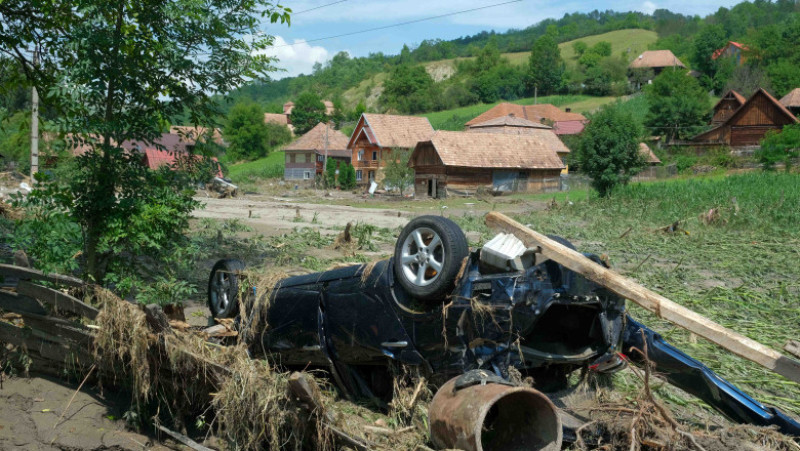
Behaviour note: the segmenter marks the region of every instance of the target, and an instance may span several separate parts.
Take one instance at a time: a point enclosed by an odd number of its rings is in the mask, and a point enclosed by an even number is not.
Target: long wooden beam
[[[0,276],[5,276],[14,277],[23,280],[36,280],[49,282],[61,285],[76,287],[81,287],[86,285],[86,282],[80,279],[74,277],[57,274],[46,274],[39,270],[4,264],[0,264]]]
[[[711,341],[737,355],[756,363],[781,375],[792,381],[800,383],[800,363],[756,341],[735,332],[700,315],[589,259],[583,255],[549,238],[498,212],[491,212],[484,218],[488,227],[511,233],[521,240],[529,247],[538,247],[543,257],[552,260],[621,296],[634,302],[657,316]]]

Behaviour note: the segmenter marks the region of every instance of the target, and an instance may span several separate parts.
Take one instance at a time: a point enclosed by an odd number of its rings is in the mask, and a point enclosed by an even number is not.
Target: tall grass
[[[281,151],[272,153],[267,157],[254,161],[232,165],[229,166],[227,176],[235,183],[253,182],[258,179],[279,178],[283,177],[285,164],[285,153]]]
[[[778,350],[800,330],[800,208],[800,174],[754,172],[737,175],[683,179],[631,184],[614,191],[609,198],[574,199],[549,211],[525,214],[518,218],[540,232],[560,235],[575,242],[581,251],[608,255],[615,269],[673,300],[725,326]],[[800,386],[691,334],[629,303],[631,313],[657,331],[683,351],[703,362],[756,398],[796,414],[800,414]],[[712,208],[719,210],[719,220],[709,225],[698,217]],[[680,220],[679,233],[665,233],[659,229]]]

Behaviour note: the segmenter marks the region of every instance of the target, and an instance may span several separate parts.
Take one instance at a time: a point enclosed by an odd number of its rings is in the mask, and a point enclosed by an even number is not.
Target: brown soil
[[[0,450],[21,449],[36,451],[65,450],[163,450],[175,449],[158,444],[158,439],[127,430],[125,422],[121,419],[128,403],[114,394],[108,393],[104,396],[92,388],[87,388],[88,383],[76,394],[77,385],[43,376],[29,378],[14,377],[4,381],[0,395]]]

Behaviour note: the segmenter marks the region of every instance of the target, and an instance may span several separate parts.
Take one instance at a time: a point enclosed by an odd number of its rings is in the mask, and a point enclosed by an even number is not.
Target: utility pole
[[[330,126],[330,122],[325,122],[325,136],[324,149],[323,172],[323,180],[327,181],[326,179],[327,173],[328,147],[328,131]]]
[[[32,88],[32,110],[31,133],[31,164],[30,173],[31,183],[35,184],[35,175],[39,169],[39,152],[38,111],[39,107],[38,106],[39,101],[37,89],[36,90],[35,84]],[[38,48],[34,48],[33,61],[34,71],[38,63]]]
[[[538,85],[535,85],[535,89],[534,104],[538,104]]]

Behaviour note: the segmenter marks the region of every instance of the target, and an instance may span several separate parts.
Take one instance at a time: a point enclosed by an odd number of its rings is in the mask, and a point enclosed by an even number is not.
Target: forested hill
[[[385,81],[403,67],[424,64],[429,70],[438,61],[444,60],[448,65],[442,78],[433,73],[429,81],[417,71],[404,69],[402,75],[412,82],[426,86],[432,82],[438,83],[459,71],[463,76],[438,89],[443,94],[450,89],[449,97],[462,97],[458,104],[488,100],[467,95],[463,89],[477,89],[474,78],[482,75],[488,78],[485,68],[463,67],[460,62],[473,57],[486,63],[504,65],[509,58],[497,58],[492,55],[512,53],[516,74],[506,66],[490,75],[505,85],[493,90],[490,96],[510,99],[530,94],[525,85],[524,55],[512,52],[529,52],[536,41],[548,34],[558,43],[617,30],[633,29],[648,30],[656,34],[657,39],[646,44],[649,49],[670,49],[687,65],[706,74],[705,85],[710,89],[722,89],[733,75],[731,68],[712,67],[707,55],[730,40],[747,43],[759,59],[750,63],[761,71],[755,76],[764,78],[778,94],[793,85],[800,86],[800,50],[797,44],[800,40],[800,4],[791,0],[779,0],[775,2],[758,0],[739,4],[729,9],[724,7],[705,17],[681,15],[662,8],[650,15],[637,12],[598,11],[568,14],[559,19],[548,19],[521,30],[513,29],[503,33],[485,32],[452,40],[424,40],[414,47],[405,46],[398,55],[372,54],[354,59],[342,51],[323,65],[317,65],[312,74],[272,81],[252,83],[230,94],[233,104],[243,100],[255,101],[268,111],[279,112],[281,103],[296,98],[301,92],[312,91],[322,97],[332,99],[347,110],[364,100],[372,110],[404,110],[379,99]],[[567,61],[563,82],[558,91],[562,93],[575,93],[575,86],[580,87],[581,93],[593,95],[618,95],[620,88],[613,85],[612,78],[620,79],[620,72],[635,55],[618,53],[603,55],[607,61],[592,67]],[[418,106],[438,111],[454,105],[433,104]]]

